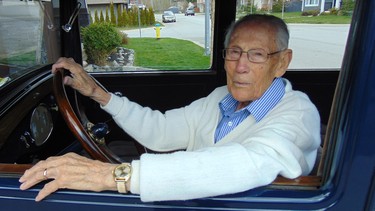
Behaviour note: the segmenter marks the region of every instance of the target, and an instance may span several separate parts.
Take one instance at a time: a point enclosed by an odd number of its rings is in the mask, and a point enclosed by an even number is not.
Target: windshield
[[[0,87],[21,76],[35,68],[34,67],[50,63],[56,60],[60,56],[57,55],[60,51],[57,44],[58,43],[56,25],[51,21],[59,18],[53,15],[53,5],[58,5],[58,1],[54,0],[44,1],[16,0],[2,0],[0,3]],[[43,38],[48,37],[48,39]]]
[[[173,13],[169,11],[167,11],[163,13],[165,14],[163,15],[166,15],[173,16]]]

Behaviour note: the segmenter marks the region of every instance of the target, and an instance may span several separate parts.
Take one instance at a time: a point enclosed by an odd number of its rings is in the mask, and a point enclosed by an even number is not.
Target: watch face
[[[116,177],[124,178],[128,176],[131,172],[131,170],[130,166],[126,165],[121,165],[116,168],[114,173]]]

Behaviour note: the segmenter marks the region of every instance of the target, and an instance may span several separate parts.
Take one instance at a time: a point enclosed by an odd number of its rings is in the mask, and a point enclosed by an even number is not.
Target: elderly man
[[[46,179],[52,179],[40,192],[35,200],[39,201],[60,188],[97,191],[108,190],[117,190],[122,193],[129,191],[134,194],[140,194],[142,201],[184,200],[239,192],[271,183],[279,175],[290,178],[308,174],[313,167],[320,142],[320,118],[316,108],[305,94],[292,90],[290,82],[282,78],[292,58],[292,50],[288,49],[289,32],[286,25],[281,19],[266,15],[248,15],[233,24],[227,32],[223,54],[227,76],[227,85],[216,89],[206,97],[195,101],[186,107],[170,110],[163,114],[129,101],[126,97],[118,97],[101,89],[78,64],[71,59],[61,58],[53,66],[52,71],[62,68],[70,70],[71,76],[65,77],[64,82],[99,103],[125,131],[146,147],[159,151],[180,150],[174,153],[162,154],[144,154],[137,160],[119,165],[95,161],[72,153],[59,157],[52,157],[35,165],[20,178],[21,189],[27,189]]]

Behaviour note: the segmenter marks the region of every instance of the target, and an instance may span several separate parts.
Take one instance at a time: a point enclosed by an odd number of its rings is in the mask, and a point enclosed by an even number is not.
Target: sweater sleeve
[[[102,107],[105,111],[111,114],[116,123],[126,132],[136,140],[140,142],[144,146],[155,151],[167,151],[183,149],[187,148],[190,131],[190,129],[183,112],[184,108],[170,110],[163,114],[160,111],[154,110],[148,107],[143,107],[136,103],[130,101],[125,97],[119,97],[112,94],[110,102],[106,106]]]
[[[280,171],[284,168],[284,164],[276,160],[277,156],[273,156],[265,158],[264,151],[270,150],[262,147],[262,153],[257,152],[256,150],[251,153],[243,146],[237,143],[231,143],[223,145],[205,148],[195,151],[187,152],[183,151],[170,154],[145,154],[141,156],[140,165],[140,193],[142,201],[185,200],[240,192],[257,187],[269,184],[274,180]]]

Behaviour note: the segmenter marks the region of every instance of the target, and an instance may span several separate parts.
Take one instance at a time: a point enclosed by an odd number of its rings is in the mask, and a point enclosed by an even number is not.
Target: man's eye
[[[235,50],[231,49],[230,52],[230,54],[235,55],[242,53],[240,52],[242,51],[238,50],[233,49]]]
[[[254,56],[263,56],[264,54],[262,52],[258,51],[253,51],[250,53]]]

